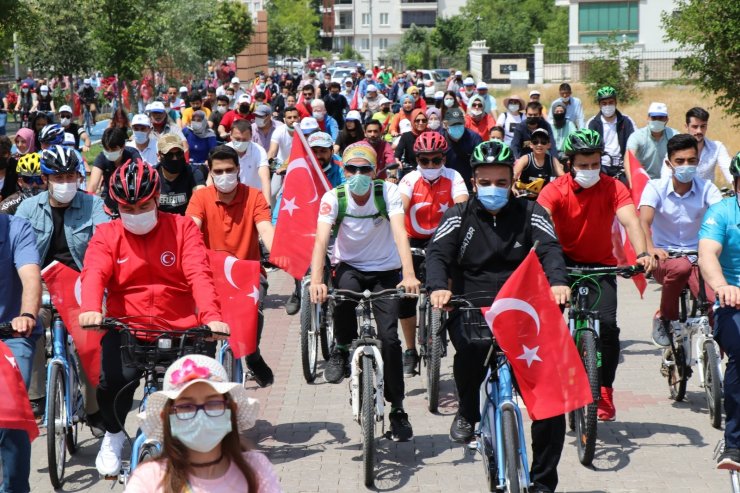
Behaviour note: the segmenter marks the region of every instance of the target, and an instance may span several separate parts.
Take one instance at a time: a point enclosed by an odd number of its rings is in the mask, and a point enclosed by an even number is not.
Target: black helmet
[[[42,174],[51,175],[65,173],[78,172],[80,163],[77,153],[72,149],[64,147],[60,145],[56,145],[41,152],[40,166]]]
[[[563,149],[566,154],[570,156],[577,154],[590,154],[596,152],[602,152],[604,147],[600,136],[598,132],[588,129],[582,129],[569,134],[565,141]]]
[[[481,165],[486,165],[497,164],[509,166],[513,168],[515,160],[511,148],[505,143],[495,140],[483,142],[476,146],[471,156],[470,167],[474,168]]]

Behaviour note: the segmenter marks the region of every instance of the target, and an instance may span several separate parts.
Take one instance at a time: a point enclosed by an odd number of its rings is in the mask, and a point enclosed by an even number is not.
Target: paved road
[[[712,452],[722,433],[710,427],[704,396],[695,379],[689,384],[687,403],[676,403],[669,400],[666,384],[659,374],[659,352],[649,341],[648,322],[658,303],[657,286],[650,284],[644,300],[640,300],[630,281],[620,281],[620,324],[622,328],[623,360],[618,372],[615,396],[618,421],[599,425],[599,439],[593,467],[585,468],[578,463],[573,434],[569,432],[559,471],[561,480],[557,491],[586,493],[671,492],[716,492],[729,490],[727,476],[713,469]],[[294,283],[283,273],[272,273],[266,313],[266,332],[263,343],[265,358],[276,372],[276,384],[267,389],[257,389],[253,381],[246,384],[261,401],[261,415],[256,427],[245,434],[247,438],[270,457],[287,492],[344,492],[365,490],[362,482],[359,426],[351,419],[347,384],[330,385],[320,381],[310,386],[303,380],[299,354],[298,317],[288,317],[282,307]],[[440,412],[436,416],[426,412],[422,381],[418,377],[406,380],[406,406],[416,434],[412,442],[400,444],[380,439],[376,491],[422,492],[484,492],[484,478],[480,461],[449,441],[448,430],[456,406],[449,357],[444,361]],[[111,481],[99,480],[93,465],[99,443],[86,432],[81,435],[81,449],[70,461],[63,491],[108,492],[124,489]],[[46,465],[46,435],[42,434],[33,444],[32,491],[51,491]],[[134,420],[132,412],[128,418],[128,429],[133,432]]]

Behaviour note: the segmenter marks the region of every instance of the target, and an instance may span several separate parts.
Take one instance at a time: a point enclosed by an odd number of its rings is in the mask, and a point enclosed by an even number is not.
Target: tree
[[[271,55],[291,55],[298,56],[305,51],[306,46],[318,46],[318,25],[320,18],[317,10],[313,8],[311,0],[270,0],[266,5],[268,16],[268,50]]]
[[[740,82],[738,78],[740,67],[740,25],[737,21],[740,17],[740,3],[736,1],[716,0],[679,0],[676,11],[669,13],[665,12],[662,17],[668,39],[676,41],[681,48],[692,52],[690,56],[678,60],[676,64],[703,92],[717,95],[717,103],[725,109],[726,113],[736,118],[740,118]]]
[[[472,25],[462,15],[457,15],[448,18],[438,17],[436,21],[436,25],[432,33],[432,39],[435,45],[444,53],[450,55],[455,55],[460,51],[467,48],[466,43],[466,39],[472,35],[471,31]]]
[[[590,93],[595,95],[598,89],[604,86],[611,86],[616,89],[620,102],[625,103],[634,100],[637,96],[636,86],[640,61],[627,55],[633,47],[635,43],[631,41],[617,41],[616,35],[612,34],[608,38],[598,40],[596,47],[591,50],[591,56],[586,62],[586,69],[584,80],[590,87]]]

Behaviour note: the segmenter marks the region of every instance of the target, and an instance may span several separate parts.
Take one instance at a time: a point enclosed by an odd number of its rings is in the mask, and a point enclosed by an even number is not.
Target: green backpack
[[[373,185],[373,192],[375,205],[378,210],[377,214],[358,216],[347,213],[347,205],[348,201],[346,184],[342,184],[336,187],[338,204],[338,214],[334,225],[333,232],[335,237],[344,218],[348,217],[364,219],[374,219],[380,217],[384,217],[388,220],[388,214],[386,204],[383,195],[383,180],[374,180]]]

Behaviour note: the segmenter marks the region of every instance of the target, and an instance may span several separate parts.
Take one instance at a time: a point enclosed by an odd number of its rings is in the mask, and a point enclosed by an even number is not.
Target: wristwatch
[[[645,257],[649,257],[651,255],[647,252],[643,252],[639,254],[635,257],[638,259]]]
[[[33,314],[26,312],[19,314],[20,317],[26,317],[31,319],[36,322],[36,318]]]

